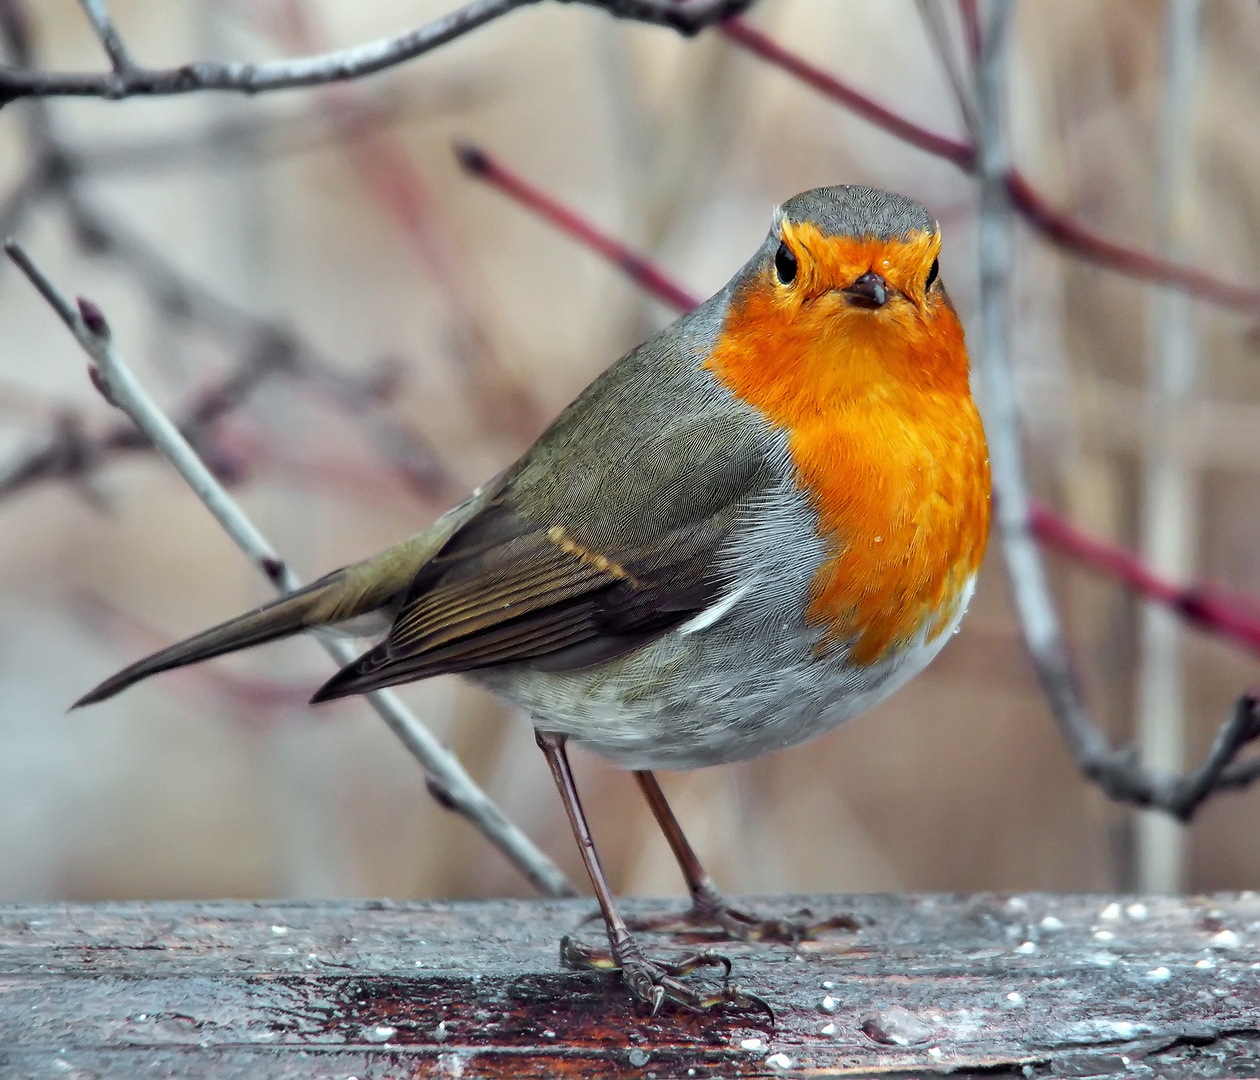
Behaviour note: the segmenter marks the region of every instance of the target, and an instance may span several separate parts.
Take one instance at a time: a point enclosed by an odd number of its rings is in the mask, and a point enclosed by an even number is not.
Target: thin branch
[[[124,76],[134,71],[136,66],[131,59],[113,22],[106,0],[80,0],[81,6],[109,59],[116,74]]]
[[[276,375],[319,382],[319,375],[305,365],[303,356],[281,336],[261,338],[252,344],[238,365],[218,381],[195,391],[174,411],[181,434],[198,451],[220,481],[227,484],[241,480],[243,456],[226,448],[216,429],[219,422],[251,398]],[[10,497],[35,484],[50,481],[68,482],[81,494],[94,490],[86,486],[99,468],[119,455],[153,452],[154,446],[130,421],[120,421],[95,434],[89,433],[82,416],[74,410],[54,410],[47,434],[0,466],[0,499]],[[397,438],[390,442],[388,426],[375,440],[404,483],[428,501],[444,501],[455,485],[438,460],[425,452],[427,447]],[[385,400],[392,386],[378,374],[357,383],[340,376],[335,393],[324,387],[324,395],[362,420],[362,414]]]
[[[62,196],[80,240],[89,252],[117,257],[163,310],[180,318],[196,318],[207,327],[244,348],[247,360],[232,376],[199,395],[205,401],[240,399],[235,383],[248,378],[253,366],[302,378],[338,408],[349,410],[369,435],[376,448],[413,490],[428,501],[450,498],[456,485],[439,452],[423,437],[381,410],[395,365],[388,366],[366,381],[341,374],[332,362],[290,328],[241,309],[179,272],[162,254],[68,189]]]
[[[234,91],[248,94],[314,85],[361,77],[407,62],[535,0],[474,0],[461,8],[407,33],[323,54],[262,63],[196,61],[173,68],[155,69],[135,68],[125,73],[42,72],[18,69],[0,69],[0,103],[24,97],[89,96],[115,100],[139,95],[162,96],[203,91]]]
[[[1010,166],[1002,177],[1012,205],[1035,231],[1058,246],[1100,266],[1137,279],[1175,287],[1208,302],[1246,313],[1260,312],[1260,287],[1240,284],[1101,236],[1076,218],[1053,207],[1021,171]],[[891,135],[974,174],[977,170],[976,148],[969,142],[948,137],[914,123],[784,47],[740,18],[723,22],[720,31],[742,47],[792,75]]]
[[[114,98],[218,90],[251,93],[353,79],[404,63],[516,9],[541,0],[474,0],[461,9],[409,33],[346,49],[303,58],[255,64],[196,62],[176,68],[152,70],[134,67],[122,74],[42,73],[24,67],[0,68],[0,105],[20,97],[77,95]],[[726,36],[767,61],[783,69],[897,137],[974,173],[976,152],[970,143],[938,134],[903,117],[784,48],[737,16],[755,0],[561,0],[599,7],[618,17],[668,26],[689,34],[719,22]],[[1239,284],[1103,237],[1073,217],[1054,208],[1017,169],[1007,175],[1012,201],[1029,224],[1046,238],[1084,258],[1128,276],[1180,288],[1207,301],[1245,312],[1260,311],[1260,288]]]
[[[1019,416],[1009,360],[1011,276],[1013,261],[1013,219],[1004,178],[1009,168],[1004,127],[1005,63],[1008,17],[1006,4],[990,4],[989,26],[982,39],[977,71],[980,201],[978,232],[980,295],[980,343],[976,352],[986,397],[985,418],[995,500],[995,522],[1004,553],[1020,626],[1031,658],[1067,742],[1078,760],[1100,761],[1110,754],[1105,738],[1086,712],[1070,661],[1044,567],[1029,530],[1029,498],[1023,469]]]
[[[1005,181],[1012,204],[1020,213],[1023,219],[1044,237],[1087,260],[1137,279],[1178,288],[1202,300],[1238,311],[1254,313],[1260,310],[1260,288],[1229,281],[1193,267],[1103,237],[1072,216],[1054,208],[1018,169],[1008,171]]]
[[[970,58],[973,62],[977,60],[980,54],[980,46],[981,34],[977,0],[957,0],[957,8],[963,31],[964,43]]]
[[[970,143],[934,132],[904,117],[779,44],[743,19],[736,18],[724,22],[720,29],[724,35],[758,57],[783,70],[895,137],[933,155],[949,160],[964,171],[973,172],[975,167],[975,149]]]
[[[1074,673],[1044,567],[1030,530],[1030,501],[1023,467],[1019,419],[1009,359],[1013,256],[1013,223],[1007,179],[1010,167],[1005,128],[1006,69],[1012,4],[997,0],[988,4],[977,69],[978,161],[981,197],[978,230],[981,323],[979,365],[987,395],[986,421],[998,528],[1024,641],[1062,735],[1082,771],[1114,799],[1164,811],[1186,821],[1210,794],[1223,787],[1240,786],[1260,777],[1260,762],[1235,764],[1234,757],[1260,734],[1260,699],[1245,694],[1219,734],[1213,751],[1195,773],[1182,777],[1145,768],[1132,750],[1114,751],[1089,712]]]
[[[130,453],[152,451],[152,446],[132,424],[121,422],[96,435],[90,435],[85,429],[83,418],[77,412],[65,411],[55,417],[48,433],[32,445],[16,453],[0,467],[0,499],[8,498],[36,484],[56,480],[71,483],[79,493],[87,490],[85,486],[105,459]],[[180,430],[188,440],[204,448],[209,441],[207,428],[192,421],[186,409],[181,411]],[[226,479],[222,463],[213,462],[213,471],[221,478]]]
[[[20,67],[28,67],[32,62],[31,33],[26,11],[19,0],[0,0],[0,38],[3,38],[6,50],[12,62]]]
[[[1208,585],[1181,585],[1155,572],[1135,555],[1086,534],[1036,500],[1029,502],[1029,527],[1042,544],[1121,581],[1145,598],[1168,608],[1187,621],[1203,630],[1243,645],[1260,655],[1260,605]]]
[[[917,10],[931,44],[950,83],[960,115],[969,133],[974,141],[977,123],[969,83],[959,62],[953,44],[946,19],[944,5],[938,0],[915,0]]]
[[[164,96],[203,91],[225,91],[249,94],[349,80],[380,72],[417,58],[519,8],[536,4],[541,0],[474,0],[462,7],[423,26],[400,35],[321,54],[263,63],[196,61],[173,68],[153,69],[133,66],[106,74],[82,72],[43,72],[22,68],[0,68],[0,105],[24,97],[84,96],[117,99],[135,96]],[[560,0],[599,8],[616,17],[670,27],[684,34],[694,34],[705,27],[746,10],[755,0]]]
[[[12,235],[19,230],[29,212],[37,203],[46,184],[46,174],[40,163],[28,168],[21,178],[0,203],[0,236]]]
[[[1033,611],[1053,622],[1049,648],[1039,651],[1046,672],[1054,676],[1047,688],[1057,717],[1065,706],[1075,709],[1076,720],[1063,726],[1064,736],[1083,770],[1114,799],[1159,807],[1179,818],[1188,818],[1212,791],[1245,786],[1260,775],[1260,762],[1233,764],[1233,756],[1260,732],[1260,699],[1244,696],[1220,733],[1212,753],[1197,772],[1187,777],[1152,776],[1134,770],[1130,752],[1113,753],[1082,707],[1048,592],[1044,591],[1044,604]],[[1026,540],[1031,529],[1045,542],[1081,562],[1116,577],[1154,601],[1167,604],[1184,617],[1228,639],[1240,642],[1253,649],[1260,649],[1260,622],[1237,601],[1204,587],[1175,585],[1153,574],[1129,553],[1084,534],[1049,509],[1023,498],[1024,513],[1015,520],[1016,534]],[[653,262],[619,242],[476,147],[458,146],[458,158],[470,174],[487,182],[610,260],[641,286],[681,312],[695,308],[701,301]],[[1029,541],[1021,557],[1033,560],[1045,590],[1045,577],[1036,550]],[[1024,490],[1021,475],[1017,476],[1016,493]],[[990,416],[990,442],[994,442],[993,420]]]
[[[62,319],[93,362],[89,369],[94,383],[105,398],[128,415],[176,469],[236,544],[283,594],[301,587],[295,574],[205,466],[188,443],[129,371],[115,348],[103,312],[88,300],[80,299],[76,311],[15,241],[7,240],[3,248]],[[551,896],[572,895],[574,890],[557,866],[514,825],[477,785],[459,762],[389,690],[363,695],[425,769],[430,786],[443,804],[457,811],[487,837],[541,891]],[[318,641],[340,666],[352,662],[358,654],[348,642],[322,637]]]
[[[6,60],[20,68],[29,68],[33,63],[34,51],[30,20],[23,0],[0,0],[0,43],[3,47],[2,55]],[[45,102],[35,101],[29,106],[23,119],[27,130],[28,140],[32,147],[41,149],[48,142],[50,126],[49,111]],[[5,104],[5,97],[0,92],[0,108]],[[8,69],[0,64],[0,76]]]
[[[609,236],[541,190],[501,164],[479,148],[468,144],[457,144],[454,150],[462,167],[471,175],[490,184],[537,213],[561,231],[571,236],[615,264],[633,280],[665,303],[684,312],[700,304],[700,299],[675,282],[649,259]]]
[[[323,87],[316,97],[333,130],[343,135],[347,159],[361,181],[366,194],[389,219],[442,300],[445,311],[443,330],[450,343],[455,371],[483,426],[527,445],[546,422],[532,388],[502,364],[488,328],[484,298],[467,270],[466,254],[436,210],[437,203],[428,180],[407,145],[389,130],[380,129],[365,138],[360,131],[361,121],[372,105],[362,84]],[[312,50],[319,47],[322,36],[318,19],[306,3],[294,2],[286,6],[284,41],[290,48]]]

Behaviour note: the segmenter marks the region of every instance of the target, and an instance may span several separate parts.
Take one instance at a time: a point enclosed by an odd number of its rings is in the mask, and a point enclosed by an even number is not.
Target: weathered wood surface
[[[761,904],[763,910],[855,911],[867,924],[856,934],[834,933],[798,948],[723,942],[741,983],[774,1003],[777,1027],[756,1015],[726,1012],[700,1017],[676,1010],[649,1019],[612,986],[615,976],[559,970],[556,942],[592,910],[585,902],[373,903],[152,903],[0,907],[0,1078],[298,1077],[347,1078],[622,1075],[647,1078],[987,1072],[999,1076],[1253,1076],[1260,1072],[1260,896],[1247,895],[1137,901],[1101,897],[899,896],[797,898]],[[652,934],[655,952],[678,955],[695,944]],[[639,902],[631,910],[658,911],[662,905]],[[598,926],[589,925],[582,936],[597,942]]]

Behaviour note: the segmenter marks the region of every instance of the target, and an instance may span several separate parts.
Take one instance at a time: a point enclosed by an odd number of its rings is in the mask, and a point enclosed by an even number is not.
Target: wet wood
[[[755,905],[782,915],[806,904],[818,915],[853,910],[865,924],[857,933],[834,932],[799,947],[722,942],[741,984],[772,1002],[779,1021],[729,1011],[701,1017],[674,1010],[652,1019],[623,998],[613,976],[560,970],[556,945],[593,910],[590,902],[377,903],[265,904],[231,902],[0,906],[0,1076],[102,1080],[167,1076],[230,1078],[550,1077],[563,1076],[693,1077],[966,1073],[981,1070],[996,1076],[1254,1076],[1260,1068],[1260,897],[1246,894],[1205,898],[1133,900],[1032,895],[812,897]],[[652,952],[676,957],[709,941],[650,934]],[[586,925],[580,934],[596,943],[598,927]],[[644,915],[663,905],[629,904]]]

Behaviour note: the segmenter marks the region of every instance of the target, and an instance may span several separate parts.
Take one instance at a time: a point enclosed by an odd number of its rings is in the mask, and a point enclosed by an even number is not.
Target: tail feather
[[[231,619],[137,661],[105,680],[74,703],[72,709],[106,700],[149,676],[292,635],[312,625],[310,617],[325,601],[330,589],[336,588],[335,574],[252,611]]]
[[[105,700],[149,676],[318,627],[347,625],[371,613],[393,615],[418,571],[459,528],[479,512],[495,496],[501,485],[501,478],[478,490],[427,528],[374,557],[333,572],[299,590],[153,654],[119,671],[74,702],[73,709]]]

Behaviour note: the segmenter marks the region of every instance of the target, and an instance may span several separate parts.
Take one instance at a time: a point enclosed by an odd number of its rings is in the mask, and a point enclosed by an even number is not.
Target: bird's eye
[[[931,288],[938,276],[939,270],[939,259],[934,259],[933,263],[928,273],[925,284],[925,292]]]
[[[775,269],[780,282],[785,285],[791,284],[797,275],[797,259],[792,251],[785,242],[781,242],[775,257]]]

